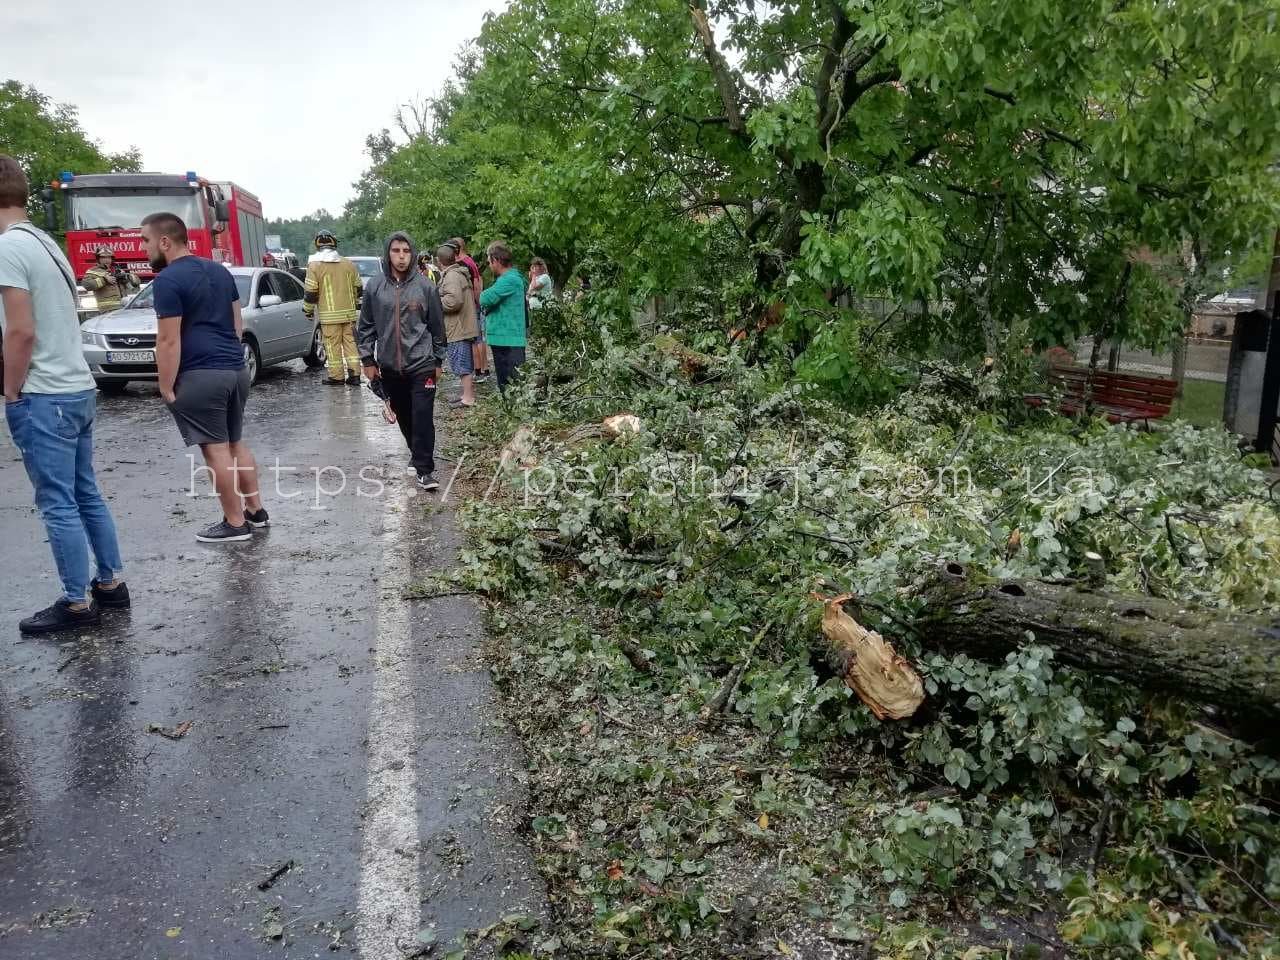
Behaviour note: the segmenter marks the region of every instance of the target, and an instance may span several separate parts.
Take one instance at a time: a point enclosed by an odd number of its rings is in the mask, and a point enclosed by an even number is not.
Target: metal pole
[[[1272,301],[1267,350],[1267,354],[1259,413],[1258,432],[1255,442],[1255,450],[1259,452],[1267,452],[1271,451],[1277,416],[1277,409],[1280,404],[1280,296],[1276,296]]]

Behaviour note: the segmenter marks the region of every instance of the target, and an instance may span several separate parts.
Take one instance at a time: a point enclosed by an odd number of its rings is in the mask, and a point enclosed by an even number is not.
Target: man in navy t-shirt
[[[244,409],[250,386],[241,340],[243,322],[237,289],[229,271],[220,264],[190,254],[185,223],[173,213],[155,213],[142,220],[142,235],[151,264],[156,271],[154,299],[158,321],[157,356],[160,392],[188,446],[199,446],[212,477],[224,514],[223,520],[196,535],[200,542],[230,542],[250,540],[253,527],[267,527],[269,520],[260,498],[257,466],[251,450],[241,440]]]

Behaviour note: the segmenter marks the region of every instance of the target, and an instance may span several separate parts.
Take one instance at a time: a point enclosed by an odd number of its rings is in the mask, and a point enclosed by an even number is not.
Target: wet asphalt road
[[[451,509],[413,485],[399,431],[383,424],[369,391],[327,386],[296,363],[264,372],[248,403],[246,437],[264,466],[280,461],[279,488],[267,470],[262,483],[273,526],[250,544],[215,546],[195,543],[194,531],[218,518],[216,500],[191,498],[188,455],[152,386],[135,385],[124,398],[100,396],[96,435],[99,480],[118,524],[134,610],[110,614],[96,633],[53,639],[20,638],[16,621],[58,596],[58,584],[25,473],[6,430],[0,435],[0,960],[86,960],[334,956],[395,958],[419,930],[434,925],[440,942],[513,912],[540,913],[541,889],[515,829],[523,815],[519,752],[499,722],[488,672],[478,657],[483,625],[470,597],[404,601],[411,585],[448,570],[459,544]],[[316,499],[312,471],[330,465],[347,474],[345,491]],[[171,731],[188,720],[193,726],[176,741],[148,730],[153,724]],[[279,864],[294,863],[266,892],[256,888]],[[321,483],[336,490],[339,474],[329,469]],[[436,473],[446,483],[453,465],[441,462]]]

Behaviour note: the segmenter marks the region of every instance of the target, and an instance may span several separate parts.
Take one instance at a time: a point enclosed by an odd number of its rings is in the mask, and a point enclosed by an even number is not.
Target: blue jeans
[[[12,437],[22,456],[46,530],[66,599],[73,602],[87,602],[90,577],[89,549],[96,557],[99,581],[113,581],[123,570],[114,522],[97,486],[92,463],[93,449],[92,431],[96,407],[96,390],[67,394],[23,393],[18,401],[5,404],[6,419]]]

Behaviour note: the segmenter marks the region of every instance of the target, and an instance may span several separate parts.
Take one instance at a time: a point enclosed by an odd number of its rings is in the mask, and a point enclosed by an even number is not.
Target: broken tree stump
[[[828,642],[828,655],[833,667],[861,700],[868,705],[877,719],[903,719],[914,714],[924,699],[923,683],[919,675],[879,633],[865,628],[844,611],[843,604],[852,598],[850,594],[825,599],[821,628]]]

